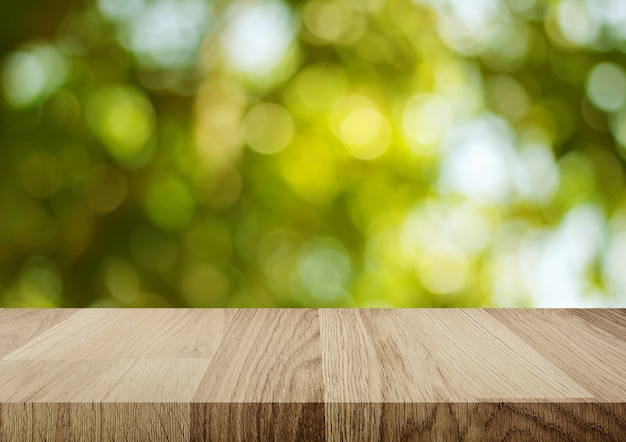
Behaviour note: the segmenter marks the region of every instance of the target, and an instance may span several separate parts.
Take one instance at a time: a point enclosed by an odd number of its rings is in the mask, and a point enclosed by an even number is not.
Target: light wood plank
[[[61,322],[80,311],[79,309],[0,309],[0,358],[26,343]]]
[[[93,395],[93,388],[98,379],[102,378],[112,366],[112,361],[106,363],[99,361],[80,361],[0,360],[0,402],[44,402],[48,400],[52,402],[79,402],[88,401],[89,395]]]
[[[227,310],[220,309],[86,309],[80,311],[8,354],[2,359],[15,360],[93,360],[133,358],[191,358],[210,359],[223,339]]]
[[[333,310],[321,310],[322,342],[327,402],[484,402],[548,400],[574,401],[593,400],[593,395],[508,328],[483,310],[442,309],[420,310]]]
[[[592,310],[376,309],[136,309],[50,310],[0,309],[0,440],[36,441],[183,440],[203,441],[404,440],[558,440],[621,441],[626,433],[626,310]]]
[[[626,402],[626,334],[619,336],[626,323],[626,316],[620,314],[612,321],[604,321],[615,325],[597,326],[598,316],[592,313],[594,319],[588,320],[572,311],[564,310],[538,309],[529,314],[528,311],[506,310],[492,310],[488,312],[519,335],[545,357],[566,372],[598,400],[606,402]],[[615,332],[607,332],[607,327]]]
[[[319,321],[317,309],[241,309],[232,314],[228,322],[227,336],[212,361],[194,396],[194,401],[201,402],[244,403],[323,402],[323,391]]]
[[[194,401],[199,403],[192,408],[192,421],[194,425],[194,440],[217,441],[238,441],[261,440],[288,441],[319,440],[324,438],[324,418],[320,336],[318,311],[311,309],[249,309],[236,311],[229,319],[227,337],[219,348],[197,390]]]

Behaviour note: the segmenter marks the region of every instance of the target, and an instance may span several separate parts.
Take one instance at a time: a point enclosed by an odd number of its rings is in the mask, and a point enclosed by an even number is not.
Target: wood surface
[[[355,309],[0,309],[0,441],[105,441],[112,440],[179,441],[436,440],[505,440],[626,441],[626,310]]]

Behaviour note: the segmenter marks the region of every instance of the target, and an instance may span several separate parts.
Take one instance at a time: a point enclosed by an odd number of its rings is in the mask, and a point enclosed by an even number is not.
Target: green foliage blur
[[[114,0],[49,2],[28,0],[3,3],[0,25],[0,307],[582,307],[626,305],[626,197],[624,175],[626,144],[626,3],[621,0],[248,0]]]

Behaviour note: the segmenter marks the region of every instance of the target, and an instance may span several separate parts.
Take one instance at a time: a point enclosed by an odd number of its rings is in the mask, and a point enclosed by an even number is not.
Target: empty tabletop
[[[0,309],[0,440],[182,440],[278,440],[623,440],[626,436],[626,310],[424,309]]]

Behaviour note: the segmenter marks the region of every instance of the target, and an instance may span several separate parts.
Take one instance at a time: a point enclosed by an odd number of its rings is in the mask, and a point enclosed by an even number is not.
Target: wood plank
[[[584,319],[594,327],[603,330],[608,333],[613,334],[617,339],[626,336],[626,309],[572,309],[567,311]]]
[[[421,310],[375,310],[338,309],[321,311],[322,341],[327,402],[489,402],[557,399],[561,401],[593,400],[593,395],[508,328],[483,310],[445,310],[441,309]]]
[[[194,397],[195,402],[242,403],[276,403],[287,402],[292,403],[323,402],[323,391],[319,321],[317,309],[241,309],[232,314],[229,320],[227,335],[207,370]]]
[[[4,359],[21,360],[116,360],[126,358],[193,358],[210,359],[220,345],[224,332],[227,310],[221,309],[202,310],[184,309],[84,309],[33,339],[25,345],[4,356]]]
[[[292,403],[280,402],[269,403],[263,402],[254,403],[202,403],[192,404],[191,413],[191,441],[235,441],[242,442],[259,440],[266,441],[321,441],[325,439],[324,403],[308,403],[296,402]]]
[[[80,310],[78,309],[0,309],[0,344],[0,357],[2,357],[58,324],[62,322]]]
[[[227,336],[212,361],[195,394],[191,420],[194,424],[194,440],[219,441],[235,440],[239,441],[260,440],[290,441],[317,440],[324,435],[323,404],[323,391],[319,321],[317,309],[241,309],[229,317]]]
[[[25,442],[40,441],[91,441],[95,442],[106,441],[190,441],[189,409],[191,405],[179,403],[45,403],[0,403],[0,440]]]
[[[326,406],[333,411],[327,414],[327,441],[363,440],[402,441],[558,441],[583,441],[594,442],[601,441],[622,442],[626,433],[626,410],[624,404],[606,403],[407,403],[359,404],[333,403]],[[371,421],[370,416],[377,416]]]
[[[275,441],[329,440],[624,440],[626,428],[626,310],[344,309],[132,309],[52,310],[0,309],[0,441],[112,440]]]
[[[515,332],[544,356],[567,373],[588,391],[592,392],[595,398],[607,402],[626,402],[626,336],[607,332],[606,329],[621,330],[626,322],[626,316],[620,315],[606,322],[615,322],[615,325],[597,326],[598,316],[594,316],[594,320],[585,319],[575,312],[566,310],[537,309],[530,314],[524,311],[508,310],[490,310],[489,313]]]

